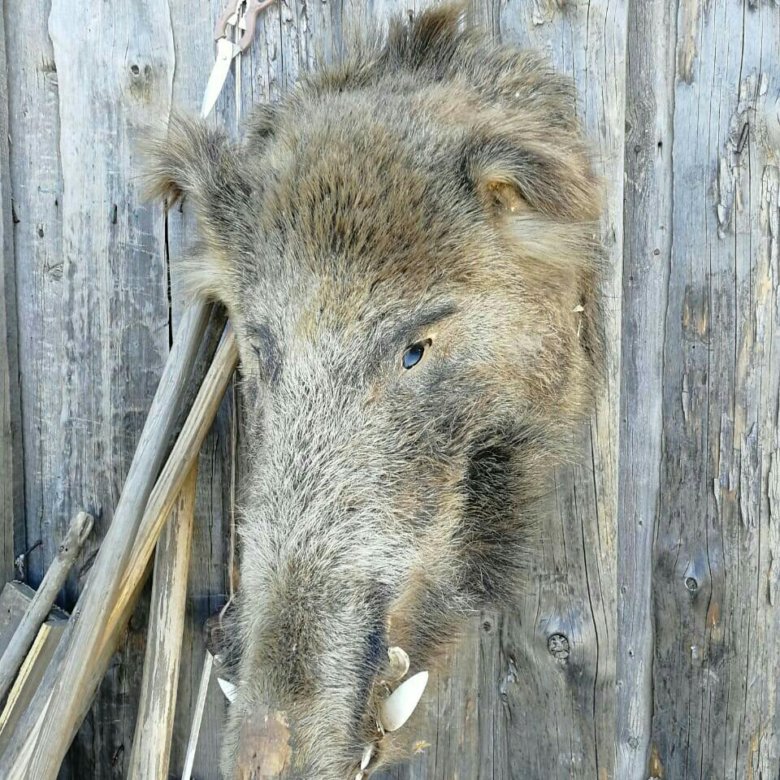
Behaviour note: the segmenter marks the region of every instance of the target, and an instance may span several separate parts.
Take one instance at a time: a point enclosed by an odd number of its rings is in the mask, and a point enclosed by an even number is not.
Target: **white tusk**
[[[364,779],[364,775],[363,771],[359,771],[356,775],[355,780],[362,780]]]
[[[219,685],[228,701],[232,703],[235,699],[237,694],[237,689],[236,685],[222,678],[217,678]]]
[[[403,679],[408,672],[410,664],[409,656],[401,647],[393,646],[388,649],[388,655],[390,662],[390,667],[397,680]]]
[[[385,731],[392,732],[400,728],[409,718],[417,707],[428,681],[428,671],[421,671],[402,683],[383,703],[380,712],[380,718],[381,724]]]
[[[361,772],[367,768],[373,755],[374,751],[374,745],[369,743],[364,750],[360,766]]]

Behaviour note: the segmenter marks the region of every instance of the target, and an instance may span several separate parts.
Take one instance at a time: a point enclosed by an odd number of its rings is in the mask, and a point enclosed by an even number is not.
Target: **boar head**
[[[225,303],[240,344],[250,461],[242,502],[238,684],[225,739],[224,769],[232,774],[242,725],[261,711],[289,738],[293,776],[339,780],[366,775],[399,753],[399,735],[383,729],[382,704],[404,670],[393,666],[387,651],[398,646],[409,656],[412,672],[427,669],[473,608],[507,601],[523,579],[535,509],[579,422],[592,408],[603,352],[597,283],[599,192],[574,113],[571,84],[530,53],[490,43],[472,29],[462,29],[457,12],[445,7],[393,25],[381,47],[358,47],[346,62],[306,77],[282,102],[257,108],[240,145],[200,123],[177,117],[152,149],[151,176],[156,192],[172,200],[184,195],[195,210],[201,236],[187,273],[194,292]]]

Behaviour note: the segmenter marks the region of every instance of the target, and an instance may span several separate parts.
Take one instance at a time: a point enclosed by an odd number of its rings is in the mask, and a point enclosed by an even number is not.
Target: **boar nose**
[[[240,733],[235,778],[261,778],[268,780],[282,777],[290,767],[291,750],[290,745],[290,732],[288,720],[284,712],[271,709],[263,705],[258,705],[250,715],[243,720]]]

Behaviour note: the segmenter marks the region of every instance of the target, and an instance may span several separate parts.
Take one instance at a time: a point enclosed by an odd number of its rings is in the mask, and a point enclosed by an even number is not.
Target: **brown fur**
[[[379,736],[375,718],[389,645],[401,645],[411,656],[412,671],[428,667],[444,643],[452,640],[470,609],[511,599],[528,559],[530,518],[580,419],[589,414],[599,382],[603,351],[598,285],[600,193],[573,108],[572,86],[534,54],[491,44],[474,29],[461,30],[457,10],[442,8],[394,25],[381,48],[358,47],[350,60],[307,78],[278,105],[259,107],[240,147],[197,122],[177,118],[152,152],[153,191],[170,199],[185,196],[197,213],[201,241],[189,271],[194,290],[225,302],[239,337],[252,459],[243,505],[238,701],[231,706],[224,758],[225,773],[231,774],[240,726],[262,701],[285,712],[292,729],[296,777],[353,779],[365,744],[378,743],[372,770],[397,754],[414,733]],[[419,365],[402,368],[404,349],[420,341],[426,346]]]

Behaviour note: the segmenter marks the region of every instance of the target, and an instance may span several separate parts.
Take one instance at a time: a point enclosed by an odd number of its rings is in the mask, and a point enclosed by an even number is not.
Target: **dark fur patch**
[[[257,357],[263,378],[270,383],[275,383],[279,379],[282,369],[282,354],[276,337],[267,323],[259,323],[247,327],[252,347]]]
[[[472,445],[462,486],[466,499],[462,524],[458,532],[458,544],[462,551],[462,586],[482,602],[501,600],[511,593],[521,560],[518,554],[518,538],[522,538],[522,522],[515,516],[522,483],[521,466],[527,439],[509,423],[506,430],[491,430]]]
[[[277,106],[269,104],[259,104],[254,107],[248,124],[249,129],[247,133],[246,140],[247,153],[252,153],[256,154],[261,153],[270,137],[274,134],[278,110]]]

